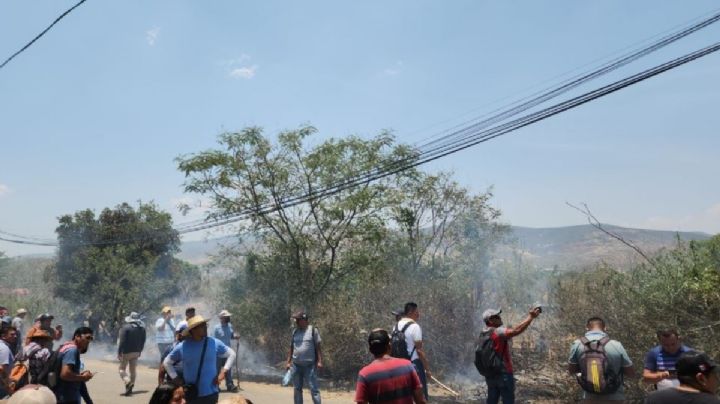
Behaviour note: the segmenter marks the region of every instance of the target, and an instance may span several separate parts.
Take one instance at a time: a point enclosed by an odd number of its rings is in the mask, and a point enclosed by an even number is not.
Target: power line
[[[43,36],[56,24],[66,16],[78,7],[88,0],[81,0],[59,16],[46,28],[36,36],[29,42],[24,46],[9,57],[0,65],[0,70],[4,67],[12,60],[31,46],[39,39]]]

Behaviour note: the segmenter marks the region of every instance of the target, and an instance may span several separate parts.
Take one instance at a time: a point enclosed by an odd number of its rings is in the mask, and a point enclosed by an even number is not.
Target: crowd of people
[[[0,306],[0,398],[10,396],[8,403],[41,402],[68,404],[93,403],[86,384],[94,375],[85,369],[82,359],[94,338],[94,329],[85,325],[78,327],[69,339],[54,349],[54,343],[63,339],[62,325],[52,325],[54,315],[47,313],[39,314],[26,332],[25,321],[28,311],[20,307],[11,318],[7,308]],[[176,321],[171,307],[164,306],[152,329],[160,357],[157,386],[150,400],[150,404],[211,403],[250,403],[239,395],[228,396],[220,401],[220,387],[224,380],[227,392],[238,392],[232,373],[237,353],[231,346],[239,337],[233,329],[230,311],[222,310],[218,315],[219,323],[209,331],[207,320],[190,307],[185,310],[185,320]],[[434,380],[425,350],[418,304],[409,301],[403,308],[391,311],[396,320],[390,331],[378,328],[368,334],[368,349],[374,360],[358,372],[354,401],[358,403],[425,403],[429,401],[428,380]],[[684,345],[677,330],[669,328],[657,331],[658,345],[649,350],[644,359],[642,379],[655,388],[644,400],[649,404],[690,403],[720,403],[716,393],[720,385],[717,365],[708,355]],[[583,390],[582,403],[611,403],[625,401],[624,380],[634,374],[633,362],[621,343],[609,337],[603,318],[593,317],[587,320],[585,333],[571,344],[567,369]],[[536,306],[515,326],[504,325],[501,309],[486,309],[482,315],[484,327],[480,334],[475,354],[475,365],[485,380],[488,404],[515,402],[515,381],[511,340],[525,332],[543,310]],[[319,330],[311,324],[308,314],[301,310],[292,315],[296,325],[290,336],[286,367],[288,385],[292,380],[294,404],[303,404],[303,389],[308,385],[313,404],[322,404],[317,372],[323,368],[322,338]],[[146,345],[147,332],[144,317],[131,311],[118,331],[117,344],[118,373],[123,383],[125,395],[132,396],[137,376],[137,363]]]

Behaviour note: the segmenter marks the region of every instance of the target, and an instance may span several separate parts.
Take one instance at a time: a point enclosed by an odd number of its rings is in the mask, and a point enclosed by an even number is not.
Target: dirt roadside
[[[99,372],[88,384],[90,394],[95,404],[147,404],[157,384],[157,369],[152,369],[142,364],[138,365],[138,374],[133,396],[128,397],[124,396],[124,386],[118,374],[117,363],[94,359],[85,359],[85,368],[94,372]],[[242,395],[257,404],[268,403],[291,403],[293,399],[293,389],[289,387],[282,387],[278,385],[241,381]],[[330,404],[351,403],[354,396],[352,392],[335,392],[321,391],[323,403]],[[306,388],[304,402],[313,403]],[[221,398],[226,395],[232,393],[221,393]]]

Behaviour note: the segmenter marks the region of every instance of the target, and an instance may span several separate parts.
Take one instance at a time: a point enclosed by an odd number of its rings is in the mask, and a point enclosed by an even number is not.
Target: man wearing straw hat
[[[158,352],[162,355],[175,341],[175,334],[177,326],[173,318],[172,309],[168,306],[164,306],[161,311],[161,317],[157,319],[155,324],[156,334],[155,340],[158,347]]]
[[[227,310],[222,310],[219,314],[220,323],[215,326],[213,330],[213,336],[221,341],[230,348],[232,339],[238,340],[239,336],[235,335],[231,322],[231,313]],[[225,379],[227,391],[232,392],[237,392],[238,388],[234,385],[232,371],[232,366],[228,371]],[[218,370],[225,365],[227,359],[221,358],[218,362]]]
[[[225,377],[235,359],[236,353],[221,341],[207,335],[207,321],[200,314],[188,319],[187,329],[183,331],[185,339],[175,347],[163,362],[166,372],[173,380],[174,384],[186,386],[186,399],[189,404],[213,404],[217,403],[219,395],[218,385]],[[181,360],[183,364],[183,377],[179,377],[172,364]],[[226,364],[217,372],[217,358],[226,358]]]
[[[16,352],[22,352],[22,340],[24,329],[24,319],[27,314],[27,309],[21,308],[16,311],[16,316],[12,320],[12,326],[16,328],[17,334],[17,343]]]

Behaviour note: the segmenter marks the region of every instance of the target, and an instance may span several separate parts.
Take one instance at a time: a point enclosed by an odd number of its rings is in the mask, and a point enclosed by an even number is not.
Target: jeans
[[[232,374],[234,367],[231,367],[226,373],[225,377],[225,381],[226,387],[229,390],[234,388],[233,374]],[[227,361],[227,358],[218,358],[218,362],[217,370],[219,374],[220,369],[224,367]]]
[[[513,374],[504,373],[498,376],[486,379],[488,389],[487,404],[497,404],[502,397],[503,404],[514,404],[515,400],[515,382]]]
[[[321,399],[317,379],[317,373],[315,364],[300,364],[292,363],[294,375],[293,374],[294,396],[294,404],[303,404],[303,390],[304,381],[307,380],[310,388],[312,400],[314,404],[321,404]]]
[[[427,378],[424,367],[423,362],[419,359],[415,359],[417,360],[412,361],[422,385],[424,397],[427,401],[429,399],[428,392],[428,387]]]

